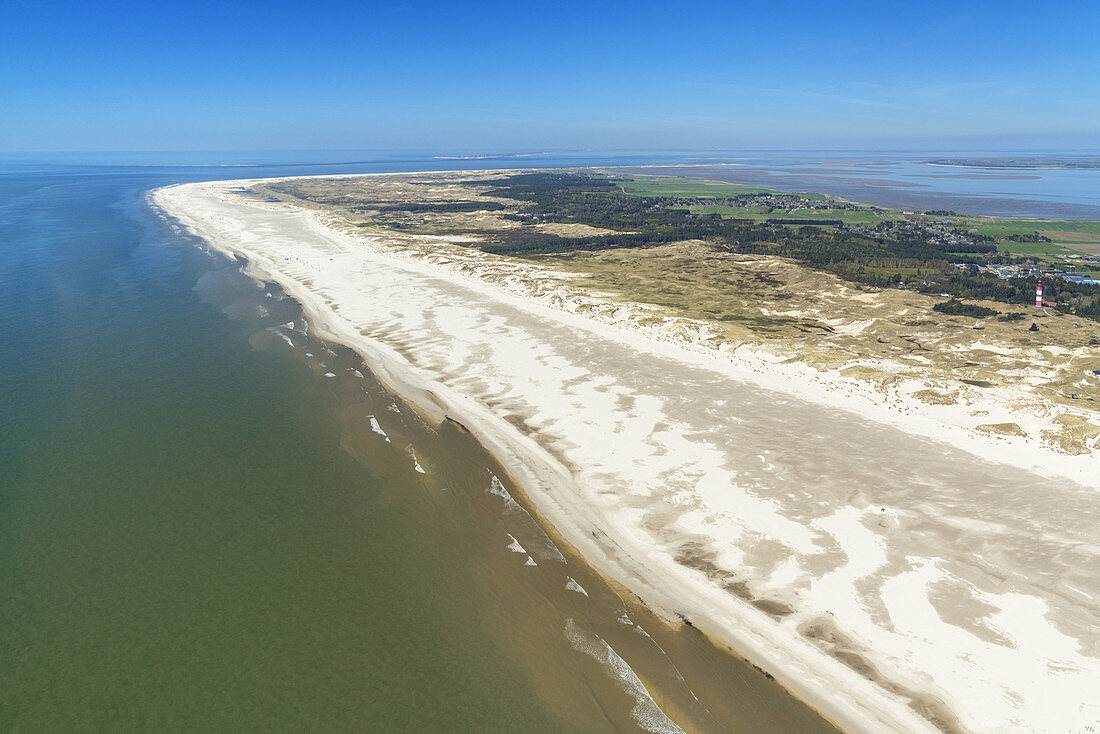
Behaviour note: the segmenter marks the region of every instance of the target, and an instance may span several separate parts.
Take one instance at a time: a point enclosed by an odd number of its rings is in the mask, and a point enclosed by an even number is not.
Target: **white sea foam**
[[[567,577],[565,588],[587,597],[589,596],[588,592],[576,581],[571,577]]]
[[[372,431],[381,436],[387,443],[391,443],[391,440],[381,427],[375,416],[369,414],[368,418]]]
[[[289,346],[294,347],[294,343],[290,337],[284,333],[275,328],[271,328],[270,331],[278,336],[288,344]]]
[[[505,517],[510,519],[513,523],[521,526],[529,540],[533,554],[540,560],[565,563],[566,559],[557,546],[545,532],[541,529],[527,510],[520,505],[511,495],[497,477],[493,474],[488,492],[501,498],[505,504]]]
[[[622,689],[634,699],[635,703],[632,709],[632,717],[644,730],[658,734],[684,734],[683,730],[672,721],[660,708],[630,666],[605,640],[584,628],[573,619],[566,619],[565,632],[566,636],[573,648],[595,659],[603,666]]]

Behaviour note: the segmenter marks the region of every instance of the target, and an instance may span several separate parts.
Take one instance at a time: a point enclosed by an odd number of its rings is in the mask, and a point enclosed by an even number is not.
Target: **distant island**
[[[535,152],[492,153],[488,154],[452,155],[438,155],[433,157],[438,160],[476,160],[506,158],[519,158],[545,156],[554,154],[548,151],[537,151]]]
[[[1079,157],[1034,157],[1012,158],[946,158],[927,161],[927,165],[985,168],[1028,169],[1061,169],[1100,170],[1100,156],[1081,156]]]

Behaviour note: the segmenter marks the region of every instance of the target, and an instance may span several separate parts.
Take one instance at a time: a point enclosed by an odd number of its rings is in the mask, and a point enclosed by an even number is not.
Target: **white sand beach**
[[[539,289],[508,277],[509,269],[538,269],[444,242],[412,251],[393,239],[332,228],[318,212],[236,195],[241,180],[173,186],[153,192],[154,202],[218,250],[245,258],[252,276],[277,283],[304,306],[315,332],[359,351],[381,380],[435,422],[452,419],[467,427],[509,470],[543,520],[596,568],[676,624],[683,620],[749,658],[846,731],[1080,732],[1100,719],[1100,460],[1094,453],[1066,455],[1025,437],[981,435],[966,425],[975,407],[905,402],[757,348],[714,350],[700,343],[698,323],[662,316],[646,305],[595,303],[570,290],[569,276],[544,271]],[[993,390],[986,393],[987,423],[1028,421]]]

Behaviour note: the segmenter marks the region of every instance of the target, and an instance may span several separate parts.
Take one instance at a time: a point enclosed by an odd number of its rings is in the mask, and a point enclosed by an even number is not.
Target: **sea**
[[[686,626],[669,628],[621,590],[608,585],[559,542],[474,437],[453,426],[435,430],[378,383],[357,353],[314,337],[298,305],[271,283],[257,282],[149,204],[148,191],[174,183],[232,178],[433,170],[582,166],[691,166],[724,175],[750,167],[725,153],[637,152],[441,157],[428,152],[8,155],[0,164],[0,731],[669,732],[829,732],[833,728],[758,669]],[[841,194],[863,202],[920,188],[927,202],[986,198],[1019,214],[1038,216],[1056,204],[1064,216],[1092,216],[1098,190],[1054,170],[1001,179],[930,177],[919,186],[895,186],[899,170],[830,172],[857,164],[832,154],[813,165],[775,158],[755,159],[760,184],[833,192],[781,168],[848,180]],[[919,162],[889,159],[908,171]]]

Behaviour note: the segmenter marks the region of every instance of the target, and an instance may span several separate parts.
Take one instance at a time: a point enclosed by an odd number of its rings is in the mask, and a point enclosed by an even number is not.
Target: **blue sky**
[[[1100,148],[1100,2],[872,2],[522,3],[221,2],[105,3],[3,0],[0,14],[0,151],[94,150],[346,149],[518,150],[656,148],[873,148],[1067,149]]]

